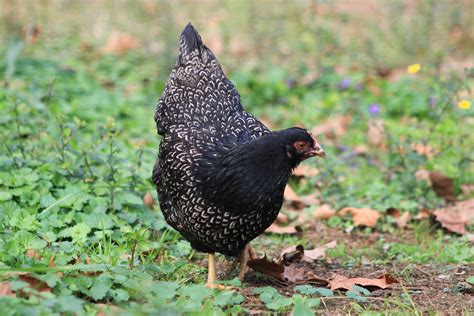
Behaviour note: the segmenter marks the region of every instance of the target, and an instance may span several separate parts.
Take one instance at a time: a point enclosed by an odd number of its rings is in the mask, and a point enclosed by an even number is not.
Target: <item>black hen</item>
[[[158,103],[155,116],[158,133],[162,136],[158,158],[153,170],[153,180],[156,185],[161,209],[167,222],[187,239],[196,250],[210,254],[210,266],[209,283],[215,282],[214,252],[235,256],[245,249],[246,245],[269,227],[275,219],[282,205],[284,189],[292,170],[303,160],[312,156],[324,156],[324,152],[314,137],[304,129],[294,128],[271,132],[253,116],[243,110],[237,90],[223,72],[215,56],[204,44],[192,25],[188,23],[180,38],[180,53],[169,77],[165,90]]]

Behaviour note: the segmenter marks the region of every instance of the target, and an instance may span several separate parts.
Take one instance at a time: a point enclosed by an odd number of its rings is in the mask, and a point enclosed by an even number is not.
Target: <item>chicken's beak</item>
[[[310,150],[306,153],[307,157],[311,157],[316,156],[323,158],[327,157],[322,147],[317,144],[315,144],[315,146]]]

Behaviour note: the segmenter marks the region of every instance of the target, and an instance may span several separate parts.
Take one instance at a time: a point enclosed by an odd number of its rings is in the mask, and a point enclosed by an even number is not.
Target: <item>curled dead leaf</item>
[[[314,210],[313,215],[318,219],[328,219],[336,215],[336,211],[333,209],[327,204],[324,204]]]
[[[441,172],[433,171],[429,173],[429,177],[432,184],[433,189],[438,196],[442,198],[448,203],[453,203],[457,200],[456,196],[454,192],[454,181]]]
[[[325,251],[328,249],[334,248],[337,246],[337,242],[336,241],[332,241],[320,247],[315,248],[310,250],[305,250],[304,253],[304,257],[307,258],[311,259],[313,261],[319,258],[324,257],[326,256]]]
[[[379,277],[374,279],[368,278],[348,278],[344,276],[335,274],[329,281],[329,287],[333,290],[340,289],[351,290],[354,285],[362,286],[370,289],[377,288],[384,289],[389,287],[398,282],[399,281],[389,274],[385,274]]]
[[[421,208],[419,212],[414,218],[418,220],[425,219],[425,218],[429,218],[431,215],[431,213],[429,209],[425,208]]]
[[[467,233],[466,228],[467,224],[474,220],[474,199],[469,199],[441,209],[436,209],[433,213],[437,221],[445,228],[453,232],[458,233],[462,235]]]
[[[411,218],[411,214],[408,212],[403,212],[403,213],[398,209],[394,208],[390,208],[387,210],[387,214],[390,216],[394,217],[396,221],[397,227],[401,228],[405,227],[410,220]]]
[[[280,224],[288,224],[289,220],[289,216],[287,214],[280,212],[277,217],[275,221],[275,223]]]
[[[380,213],[378,211],[366,208],[360,208],[346,207],[339,211],[340,216],[345,216],[350,213],[352,216],[353,221],[355,225],[365,226],[370,227],[374,227],[380,217]]]
[[[316,197],[316,193],[308,195],[302,196],[298,196],[294,191],[288,184],[285,188],[284,194],[284,198],[286,202],[289,202],[291,206],[295,209],[302,209],[307,206],[315,205],[319,205],[319,201]]]
[[[252,269],[260,273],[270,276],[279,280],[283,281],[283,274],[285,270],[284,266],[280,264],[268,260],[266,256],[265,257],[257,259],[252,259],[247,262],[247,265]]]
[[[51,292],[51,288],[44,282],[37,279],[27,274],[25,274],[19,276],[19,280],[25,282],[29,284],[29,287],[39,292]]]
[[[264,231],[267,233],[284,234],[294,234],[298,232],[297,226],[293,225],[283,226],[279,226],[278,224],[274,223]]]

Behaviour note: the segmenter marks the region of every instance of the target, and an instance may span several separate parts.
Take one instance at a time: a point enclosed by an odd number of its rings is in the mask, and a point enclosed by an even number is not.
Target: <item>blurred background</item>
[[[205,281],[202,256],[195,254],[177,232],[168,229],[159,208],[151,173],[160,142],[153,119],[156,104],[177,57],[179,35],[189,21],[193,23],[241,94],[243,106],[274,130],[300,125],[312,130],[328,155],[326,160],[306,160],[291,178],[284,205],[273,231],[254,240],[256,251],[276,256],[283,247],[300,244],[310,248],[337,239],[338,247],[330,254],[331,262],[351,269],[366,266],[358,275],[374,274],[372,262],[384,263],[384,274],[398,264],[440,264],[441,270],[423,274],[424,283],[402,266],[395,276],[407,282],[402,284],[434,290],[438,296],[411,295],[417,304],[441,304],[435,309],[445,312],[448,305],[472,304],[451,285],[469,275],[468,269],[448,275],[446,263],[459,264],[474,263],[472,209],[474,194],[474,112],[473,103],[474,63],[474,0],[347,0],[132,1],[91,1],[0,0],[0,268],[36,267],[50,276],[34,275],[47,283],[57,298],[45,300],[22,289],[18,297],[0,301],[0,312],[26,314],[61,314],[76,312],[82,304],[97,311],[97,302],[114,304],[155,315],[176,305],[154,281],[175,281],[184,286]],[[79,263],[110,266],[127,280],[72,270],[59,277],[54,273]],[[346,208],[368,211],[374,219],[369,225],[336,211]],[[418,313],[403,287],[397,314]],[[448,224],[460,220],[457,211],[465,211],[465,223],[453,230]],[[450,213],[444,218],[434,220],[436,210]],[[316,214],[322,209],[331,214],[323,218]],[[16,281],[17,273],[4,277]],[[194,258],[195,265],[187,265],[188,258]],[[452,208],[445,205],[462,200]]]
[[[277,65],[295,76],[302,75],[317,76],[324,67],[337,65],[338,71],[357,70],[385,76],[395,75],[397,69],[416,62],[425,64],[431,63],[439,67],[460,70],[474,59],[474,12],[472,0],[422,0],[414,1],[391,0],[383,1],[371,0],[343,1],[310,0],[289,1],[189,1],[89,1],[1,0],[1,38],[3,46],[13,38],[25,39],[32,48],[37,44],[53,50],[57,58],[61,58],[61,50],[74,50],[78,52],[86,50],[120,53],[130,50],[137,50],[155,60],[157,66],[166,67],[155,74],[165,79],[176,54],[178,35],[190,20],[202,34],[207,44],[219,57],[225,68],[231,71],[243,68],[254,70],[274,69]],[[120,47],[112,47],[115,40],[120,42]]]

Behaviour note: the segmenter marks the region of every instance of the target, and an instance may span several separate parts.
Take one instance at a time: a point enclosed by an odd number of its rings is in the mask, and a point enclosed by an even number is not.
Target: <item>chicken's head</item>
[[[311,157],[318,156],[323,158],[325,157],[325,153],[321,146],[316,139],[310,132],[305,129],[295,127],[286,130],[285,136],[287,142],[286,149],[286,153],[288,158],[298,163],[306,159]]]

